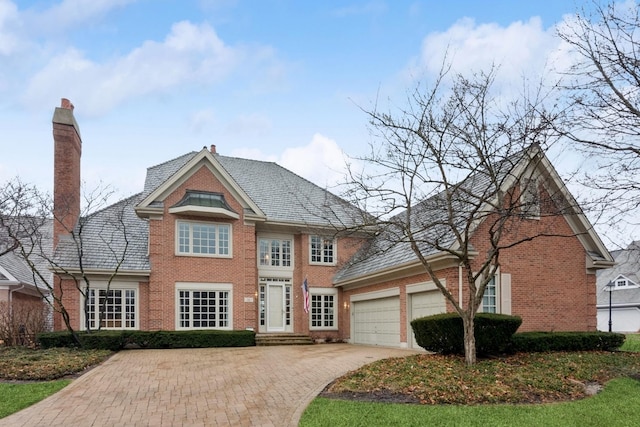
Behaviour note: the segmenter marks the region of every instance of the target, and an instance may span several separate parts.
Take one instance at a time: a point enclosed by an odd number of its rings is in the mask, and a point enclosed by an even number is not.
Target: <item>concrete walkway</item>
[[[337,344],[307,346],[256,347],[221,349],[134,350],[119,352],[101,365],[75,380],[65,389],[33,406],[0,420],[0,426],[267,426],[295,426],[307,405],[331,381],[342,374],[378,359],[414,353],[407,350]]]

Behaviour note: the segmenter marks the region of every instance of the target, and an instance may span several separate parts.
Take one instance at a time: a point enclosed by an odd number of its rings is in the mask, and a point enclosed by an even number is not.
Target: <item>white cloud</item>
[[[523,77],[539,79],[549,71],[548,57],[561,45],[554,28],[544,29],[540,18],[534,17],[526,22],[518,21],[504,27],[494,23],[478,24],[471,18],[463,18],[443,32],[432,33],[424,39],[421,53],[417,63],[410,66],[409,73],[413,75],[425,71],[431,74],[439,73],[446,54],[454,72],[459,73],[487,70],[493,65],[499,66],[496,80],[498,84],[506,86],[521,86]]]
[[[287,148],[279,155],[267,155],[261,149],[239,148],[232,150],[230,156],[266,161],[275,162],[314,183],[322,187],[332,188],[343,182],[346,171],[346,156],[335,140],[320,134],[316,133],[307,145]]]
[[[278,162],[279,164],[318,185],[324,187],[331,187],[336,185],[343,181],[346,170],[346,157],[336,141],[320,134],[315,133],[310,143],[305,146],[299,147],[287,148],[282,154]]]
[[[25,103],[37,105],[55,99],[62,93],[74,100],[77,105],[83,104],[83,112],[96,115],[104,112],[131,98],[164,91],[177,86],[189,84],[211,84],[221,80],[240,62],[245,52],[226,46],[209,24],[195,24],[184,21],[173,25],[171,31],[163,42],[147,41],[125,56],[117,58],[105,63],[96,63],[86,58],[82,52],[71,48],[64,53],[51,59],[47,65],[31,79],[24,97]]]
[[[9,55],[15,52],[18,48],[20,44],[19,38],[15,32],[15,27],[20,25],[17,7],[10,0],[0,0],[0,55]]]
[[[87,21],[104,16],[113,9],[125,6],[128,4],[136,2],[138,0],[64,0],[41,12],[31,12],[29,15],[33,22],[35,28],[39,31],[61,31],[79,24],[86,24]]]

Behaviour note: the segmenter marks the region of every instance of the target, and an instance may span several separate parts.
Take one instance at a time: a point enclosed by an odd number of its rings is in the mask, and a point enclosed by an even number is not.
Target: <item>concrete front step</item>
[[[257,346],[265,346],[288,345],[307,345],[314,344],[313,340],[310,336],[302,334],[281,333],[277,334],[262,334],[258,333],[255,338]]]

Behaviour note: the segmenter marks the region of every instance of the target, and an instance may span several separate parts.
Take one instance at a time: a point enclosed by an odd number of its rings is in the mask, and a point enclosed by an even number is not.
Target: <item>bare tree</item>
[[[569,70],[561,87],[563,95],[568,96],[570,107],[564,124],[568,136],[582,149],[599,160],[595,168],[586,172],[585,182],[589,187],[596,188],[603,197],[600,204],[610,212],[611,221],[619,221],[622,217],[633,218],[632,212],[640,206],[640,24],[639,7],[637,2],[612,2],[603,6],[600,1],[593,0],[589,11],[581,10],[574,19],[559,29],[559,37],[569,44],[577,60]]]
[[[393,257],[397,247],[409,247],[432,281],[463,320],[465,357],[468,365],[476,362],[474,320],[488,284],[495,276],[500,264],[500,255],[503,251],[528,241],[546,236],[557,236],[552,228],[543,226],[544,221],[537,221],[537,227],[530,227],[531,219],[572,213],[575,202],[558,188],[549,183],[540,175],[538,166],[547,160],[542,150],[558,138],[550,122],[554,119],[541,106],[541,96],[507,103],[493,94],[495,69],[466,77],[458,74],[449,80],[450,71],[445,67],[432,87],[426,88],[419,85],[409,95],[405,105],[388,113],[380,112],[377,106],[367,112],[374,139],[370,154],[357,160],[364,165],[363,171],[350,171],[348,199],[372,214],[376,221],[365,225],[378,227],[377,237],[359,254],[357,262],[375,262],[386,256]],[[443,255],[455,260],[463,269],[465,292],[461,298],[440,280],[438,263]]]
[[[6,242],[5,246],[17,254],[28,266],[32,273],[33,282],[56,312],[60,314],[67,329],[77,339],[65,302],[64,286],[61,286],[60,280],[71,280],[84,301],[85,331],[92,332],[91,316],[97,316],[93,323],[100,329],[103,324],[111,284],[118,274],[129,253],[129,240],[131,235],[127,227],[133,212],[132,197],[109,206],[108,201],[113,192],[106,187],[101,187],[84,195],[83,208],[77,223],[70,227],[64,217],[58,217],[53,210],[50,196],[41,192],[35,187],[26,185],[17,179],[5,184],[0,197],[3,203],[0,218],[0,226]],[[62,224],[66,233],[53,249],[53,226],[55,222]],[[92,281],[97,269],[107,286],[99,291],[93,288]]]

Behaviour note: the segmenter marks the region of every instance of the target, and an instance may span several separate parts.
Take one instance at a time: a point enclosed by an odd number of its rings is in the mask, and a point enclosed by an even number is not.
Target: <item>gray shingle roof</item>
[[[412,249],[408,237],[404,234],[407,228],[411,230],[422,254],[427,257],[440,253],[443,248],[450,248],[456,244],[455,230],[462,232],[472,219],[479,218],[477,210],[495,194],[526,154],[526,150],[512,155],[495,164],[492,171],[496,173],[496,179],[491,179],[486,171],[480,170],[471,175],[448,191],[443,191],[413,206],[411,216],[411,225],[408,227],[401,225],[406,222],[407,213],[403,212],[384,222],[380,233],[367,245],[360,250],[353,259],[338,272],[334,278],[334,284],[417,261],[419,260]],[[447,193],[452,200],[449,205]]]
[[[362,212],[338,197],[275,163],[215,155],[217,160],[249,197],[267,215],[267,221],[297,223],[309,226],[342,228],[355,225],[361,218]],[[136,215],[133,208],[174,175],[199,152],[191,152],[148,169],[143,192],[83,219],[82,239],[84,251],[83,264],[85,269],[113,269],[124,250],[125,242],[118,219],[121,214],[129,241],[126,256],[120,270],[149,270],[150,266],[147,254],[148,234],[148,223]],[[60,240],[55,257],[56,262],[65,267],[77,267],[79,259],[75,242],[71,239]]]
[[[596,293],[598,306],[603,306],[608,305],[610,292],[606,289],[606,284],[622,275],[636,284],[640,285],[640,240],[630,244],[626,249],[613,252],[614,258],[617,264],[613,267],[609,269],[599,271],[597,277],[597,288]],[[640,306],[640,288],[629,288],[631,289],[616,288],[611,294],[611,301],[613,305],[620,304],[631,304]]]
[[[148,234],[148,225],[146,221],[138,217],[134,210],[134,206],[142,200],[142,192],[123,200],[102,210],[81,219],[81,226],[76,227],[76,233],[81,236],[75,240],[69,237],[62,238],[59,243],[54,258],[57,265],[66,268],[77,268],[79,261],[78,247],[81,242],[83,252],[82,261],[84,269],[116,269],[118,262],[123,261],[120,270],[149,270],[149,262],[147,254]]]
[[[332,226],[338,229],[355,226],[361,222],[363,213],[358,209],[337,196],[273,162],[268,162],[222,156],[215,157],[252,200],[266,215],[268,221],[290,222],[314,226]]]
[[[36,275],[27,262],[20,254],[18,250],[0,256],[0,265],[5,269],[17,280],[23,284],[34,285],[46,290],[47,288],[46,284]],[[42,248],[45,257],[50,257],[52,253],[52,221],[41,218],[30,222],[33,224],[38,224],[38,228],[37,232],[39,237],[38,241]],[[48,270],[48,263],[45,258],[38,255],[39,249],[33,251],[30,261],[34,263],[36,270],[49,281],[52,273]],[[25,238],[22,244],[28,249],[30,245],[30,240]],[[1,285],[3,280],[0,280]]]

